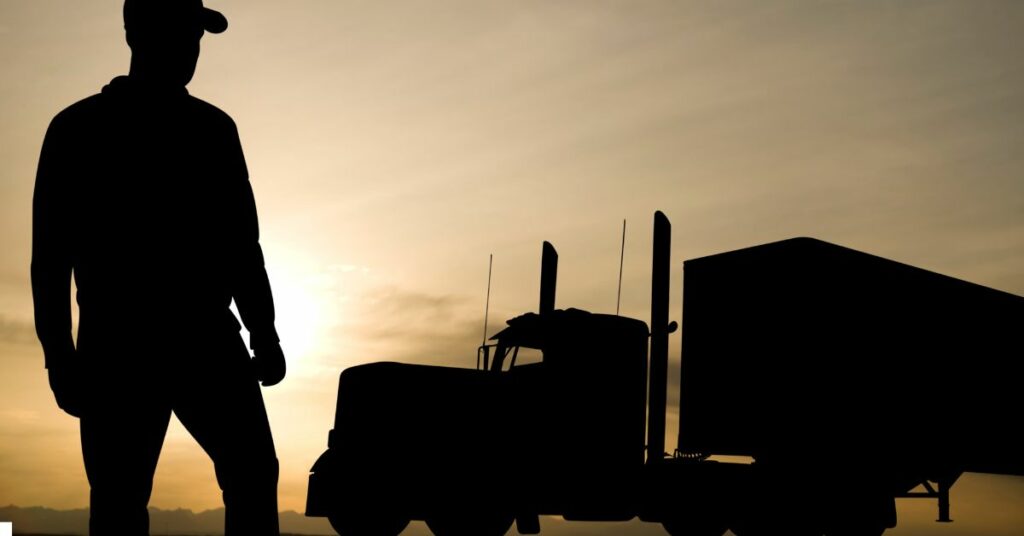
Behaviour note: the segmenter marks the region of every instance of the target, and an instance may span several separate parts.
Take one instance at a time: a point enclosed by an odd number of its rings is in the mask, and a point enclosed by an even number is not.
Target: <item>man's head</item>
[[[222,14],[204,7],[201,0],[125,0],[123,11],[127,42],[132,50],[132,75],[144,78],[149,82],[168,85],[183,86],[190,82],[194,74],[199,54],[199,42],[205,32],[222,33],[227,27],[227,21]]]

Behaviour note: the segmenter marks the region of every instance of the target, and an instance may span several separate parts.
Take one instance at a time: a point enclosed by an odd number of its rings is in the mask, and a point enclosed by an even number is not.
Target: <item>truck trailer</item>
[[[1023,445],[1014,425],[1021,408],[1019,363],[1024,347],[1024,298],[811,238],[795,238],[685,261],[684,270],[678,445],[671,454],[665,448],[669,337],[678,325],[669,321],[670,223],[660,211],[655,215],[650,326],[641,320],[554,306],[558,254],[548,242],[543,245],[540,310],[513,318],[479,350],[475,369],[381,362],[350,367],[340,374],[336,417],[326,449],[310,470],[306,515],[326,517],[341,536],[396,536],[413,520],[423,520],[436,536],[502,536],[515,521],[520,534],[538,534],[541,514],[582,521],[641,521],[661,523],[670,535],[719,536],[729,529],[738,535],[878,535],[896,525],[896,498],[937,499],[940,521],[950,521],[949,490],[964,471],[1024,475]],[[521,349],[540,350],[540,362],[516,363]]]

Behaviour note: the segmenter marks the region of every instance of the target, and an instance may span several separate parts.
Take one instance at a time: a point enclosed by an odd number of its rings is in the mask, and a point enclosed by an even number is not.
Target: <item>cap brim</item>
[[[217,11],[204,7],[202,17],[203,27],[206,32],[217,34],[224,32],[228,26],[228,22],[224,15]]]

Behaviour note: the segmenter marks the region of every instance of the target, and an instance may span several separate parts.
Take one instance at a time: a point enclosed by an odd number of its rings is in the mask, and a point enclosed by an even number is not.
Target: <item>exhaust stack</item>
[[[663,212],[657,211],[654,218],[652,273],[650,365],[649,382],[647,457],[647,464],[661,462],[665,456],[665,424],[667,399],[668,345],[669,335],[675,328],[669,324],[669,299],[671,251],[671,224]]]
[[[542,258],[539,314],[545,314],[554,311],[555,307],[555,302],[558,256],[556,250],[550,242],[543,242]]]

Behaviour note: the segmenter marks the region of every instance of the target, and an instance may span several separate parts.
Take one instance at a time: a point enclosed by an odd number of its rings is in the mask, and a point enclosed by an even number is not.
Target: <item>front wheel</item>
[[[331,525],[340,536],[398,536],[406,527],[409,523],[409,519],[392,514],[368,512],[337,512],[327,516]]]

